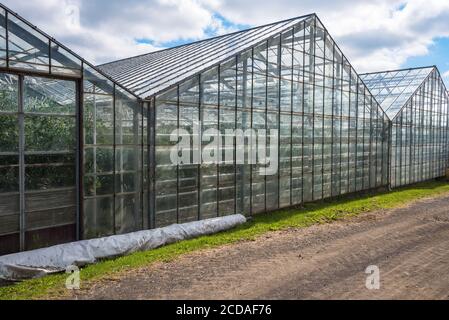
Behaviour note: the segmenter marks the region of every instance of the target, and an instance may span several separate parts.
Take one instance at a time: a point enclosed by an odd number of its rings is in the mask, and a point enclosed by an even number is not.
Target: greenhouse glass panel
[[[156,226],[235,213],[254,214],[352,192],[385,186],[387,171],[383,162],[383,152],[388,149],[389,121],[343,55],[317,19],[312,18],[297,24],[214,67],[207,68],[199,75],[187,79],[156,97],[156,185],[167,187],[167,193],[156,187]],[[246,162],[238,162],[239,147],[233,155],[235,139],[229,147],[224,143],[226,139],[232,141],[223,130],[241,129],[246,145],[242,149]],[[186,137],[194,151],[188,150],[188,159],[202,161],[189,164],[170,164],[170,154],[174,151],[186,151],[184,144],[175,144]],[[275,160],[277,167],[274,173],[268,174],[268,167],[260,162],[248,163],[250,159],[265,160],[271,157],[269,145],[276,145]],[[197,134],[202,138],[198,148],[194,141]],[[212,143],[216,133],[222,145]],[[261,146],[266,147],[258,154],[252,155]],[[193,129],[197,121],[200,130],[194,133]],[[213,162],[204,162],[204,153]]]
[[[396,187],[411,184],[444,176],[448,165],[448,131],[447,124],[448,112],[447,108],[448,98],[444,84],[438,71],[435,67],[402,70],[363,75],[362,77],[373,92],[379,92],[379,100],[383,100],[382,105],[387,111],[387,113],[392,120],[392,139],[391,152],[389,161],[390,167],[391,186]]]
[[[66,76],[77,76],[77,77],[81,76],[81,69],[82,61],[71,53],[66,49],[62,47],[58,44],[51,42],[51,46],[50,50],[51,56],[51,73],[54,74]]]
[[[0,255],[15,252],[20,250],[20,221],[21,217],[20,208],[20,193],[19,176],[20,166],[19,143],[19,81],[18,76],[1,73],[0,76]]]
[[[12,15],[8,15],[7,25],[8,31],[8,51],[9,67],[13,68],[37,71],[48,71],[50,66],[49,55],[49,49],[50,47],[48,38],[43,35],[34,29],[22,20]]]
[[[0,8],[0,66],[5,67],[7,64],[6,60],[7,60],[7,40],[6,33],[6,12],[4,9]]]
[[[114,197],[115,186],[114,181],[114,165],[115,161],[114,150],[114,84],[90,68],[85,68],[84,73],[83,129],[84,135],[84,155],[83,159],[84,169],[84,184],[83,188],[84,192],[84,214],[83,218],[84,228],[84,237],[88,238],[115,234]]]
[[[76,238],[76,212],[77,208],[76,197],[77,190],[76,179],[76,116],[77,112],[76,99],[76,86],[74,82],[70,81],[29,77],[24,77],[24,103],[23,107],[24,117],[24,132],[25,196],[26,239],[41,239],[32,243],[26,240],[26,248],[30,249],[48,246],[56,243],[51,234],[56,233],[65,234],[66,242]]]

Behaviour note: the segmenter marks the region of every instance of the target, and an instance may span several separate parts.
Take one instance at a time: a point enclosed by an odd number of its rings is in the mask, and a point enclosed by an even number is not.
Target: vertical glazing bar
[[[117,189],[116,178],[117,170],[116,166],[117,148],[117,113],[116,98],[117,92],[115,82],[113,85],[113,157],[112,161],[113,165],[112,167],[113,169],[113,204],[112,202],[113,212],[112,216],[113,222],[113,234],[117,234],[116,223],[116,207]],[[120,135],[122,134],[120,131]]]
[[[432,120],[433,104],[433,82],[431,76],[427,81],[427,85],[428,83],[426,94],[428,98],[428,112],[427,143],[427,160],[428,168],[426,177],[426,181],[432,177],[433,159],[433,152],[432,148],[433,148],[432,142],[433,144],[432,129],[432,124],[433,118]]]
[[[282,89],[281,91],[282,81],[282,33],[279,34],[278,55],[277,59],[278,65],[278,100],[277,121],[278,139],[277,143],[278,157],[277,162],[278,160],[278,167],[277,176],[278,174],[277,189],[278,197],[277,204],[277,208],[279,208],[281,204],[281,186],[280,161],[281,157],[280,154],[281,124],[281,97]],[[271,134],[270,137],[270,143],[272,143],[271,140]],[[290,185],[290,191],[291,189],[291,183]],[[270,153],[270,158],[272,156]]]
[[[445,117],[446,117],[444,129],[445,133],[445,146],[446,150],[445,155],[446,160],[445,161],[445,170],[449,168],[449,92],[447,91],[444,92]],[[442,87],[445,89],[443,90],[446,90],[446,87]]]
[[[369,112],[367,112],[369,119],[369,127],[367,131],[368,135],[368,162],[368,182],[366,190],[372,189],[371,188],[371,180],[372,156],[372,122],[371,124],[372,118],[372,107],[371,103],[372,101],[370,96],[369,99]],[[366,124],[367,120],[365,118],[365,126]]]
[[[76,197],[76,240],[80,240],[82,232],[81,229],[81,218],[83,210],[83,147],[83,109],[83,72],[81,72],[81,80],[76,82],[76,137],[76,184],[77,188]]]
[[[385,136],[387,133],[385,123],[385,117],[381,110],[377,104],[377,102],[376,101],[376,105],[378,109],[378,114],[382,114],[381,121],[381,132],[380,130],[381,137],[380,135],[381,141],[381,163],[381,186],[383,186],[386,184],[385,179],[385,164],[388,168],[390,160],[389,162],[388,160],[386,165],[385,162],[385,154],[384,156],[385,148]],[[388,140],[392,139],[388,136]],[[387,149],[387,153],[389,152]],[[386,158],[389,159],[389,158],[390,157]]]
[[[241,183],[241,192],[239,196],[237,193],[238,188],[237,183],[237,179],[239,172],[243,182],[243,178],[242,171],[238,169],[237,160],[237,141],[236,143],[237,138],[234,134],[233,143],[233,153],[234,175],[234,196],[235,200],[234,205],[234,214],[241,213],[239,214],[244,214],[244,200],[243,202],[244,196],[243,183]],[[237,126],[238,122],[238,59],[239,55],[235,55],[235,90],[234,123],[234,132],[239,128]],[[239,197],[240,195],[241,206],[242,212],[238,212],[237,208],[238,204]]]
[[[430,161],[431,165],[430,170],[430,174],[429,178],[434,178],[435,166],[435,146],[434,125],[434,110],[435,104],[434,100],[435,80],[433,76],[431,75],[430,79],[431,83],[430,96],[430,109],[431,107],[430,114],[430,138],[431,136],[430,145]]]
[[[357,191],[357,184],[358,164],[358,128],[359,108],[359,100],[360,89],[362,86],[359,78],[357,78],[356,103],[355,117],[356,117],[355,121],[356,125],[355,132],[355,145],[354,147],[355,151],[354,160],[355,158],[354,169],[354,191]]]
[[[251,111],[251,132],[254,127],[254,73],[254,47],[252,47],[251,52],[251,107],[250,105]],[[250,167],[250,215],[253,215],[254,210],[253,209],[253,166],[255,166],[251,163],[249,167]],[[252,143],[252,135],[250,138],[251,142],[249,144],[250,147],[253,148]],[[251,151],[249,147],[248,150],[248,154],[252,154],[252,149]],[[254,162],[253,160],[252,158],[252,162]],[[246,70],[245,73],[247,72]]]
[[[385,122],[387,123],[386,132],[387,135],[383,142],[387,144],[387,157],[385,160],[383,156],[384,166],[385,168],[386,166],[386,178],[387,180],[385,182],[389,190],[392,188],[391,181],[391,171],[393,166],[392,159],[392,146],[393,132],[392,134],[393,123],[388,117],[385,113],[383,118],[384,126],[385,128]]]
[[[25,200],[25,158],[24,154],[25,150],[25,139],[24,116],[24,76],[19,75],[18,80],[19,80],[18,87],[18,104],[19,113],[18,117],[19,123],[19,178],[20,206],[19,204],[20,212],[19,220],[20,230],[20,250],[22,251],[26,250],[25,232],[26,228]]]
[[[415,95],[412,112],[413,112],[413,155],[412,161],[413,167],[413,182],[417,182],[418,181],[417,176],[417,172],[419,167],[419,163],[417,157],[417,153],[419,150],[419,137],[418,135],[420,131],[419,119],[420,115],[419,104],[419,96]]]
[[[265,64],[266,62],[265,87],[265,148],[267,154],[268,136],[268,93],[269,71],[269,52],[270,40],[266,40],[266,59]],[[265,173],[264,178],[264,210],[266,213],[267,209],[267,177]]]
[[[425,136],[427,130],[426,115],[427,117],[426,110],[426,87],[425,85],[420,89],[421,97],[422,113],[421,120],[423,131],[422,129],[421,138],[421,175],[420,180],[423,181],[425,177],[424,176],[424,165],[425,167],[424,160],[424,153],[426,146],[427,140]]]
[[[362,186],[361,190],[365,190],[365,178],[366,180],[365,173],[365,169],[367,164],[365,159],[366,141],[366,107],[367,109],[366,100],[366,89],[364,89],[363,92],[363,131],[362,136],[363,134],[362,141],[362,155],[363,163],[362,182]],[[368,156],[368,173],[369,171],[369,158]],[[369,177],[368,179],[368,184],[369,182]]]
[[[412,170],[414,166],[413,163],[414,139],[413,135],[414,131],[413,132],[414,124],[413,118],[414,116],[414,103],[415,101],[414,96],[412,96],[409,103],[409,108],[410,112],[409,117],[410,115],[409,124],[409,149],[409,183],[413,183],[414,182],[412,176],[413,176],[413,172]]]
[[[217,91],[218,89],[217,96],[217,108],[218,106],[217,115],[217,126],[218,138],[217,136],[218,144],[217,150],[218,154],[216,166],[216,203],[217,217],[220,216],[220,165],[223,154],[223,145],[222,141],[220,137],[221,133],[221,123],[220,119],[221,113],[221,107],[220,109],[221,103],[220,99],[221,91],[221,65],[219,65],[217,73],[218,79],[217,81],[218,85]]]
[[[178,224],[180,220],[179,218],[180,200],[180,169],[179,160],[176,165],[176,220]],[[177,124],[176,126],[179,131],[180,127],[180,87],[178,84],[176,87],[176,100],[177,98],[176,105],[176,118]],[[179,145],[177,144],[176,146],[178,155],[179,157]],[[177,138],[179,142],[179,132]],[[200,193],[200,191],[198,188],[198,193]]]
[[[439,134],[439,148],[438,146],[439,154],[439,166],[441,175],[445,175],[445,169],[443,165],[444,148],[443,141],[443,122],[442,120],[444,95],[443,86],[440,79],[438,74],[437,76],[439,80],[439,91],[440,89],[439,96],[439,112],[438,116],[439,126],[438,130]]]
[[[310,73],[309,76],[309,80],[312,84],[312,143],[312,184],[311,188],[312,194],[312,201],[316,200],[315,199],[315,149],[314,151],[315,143],[315,61],[315,53],[314,48],[315,50],[316,30],[316,17],[313,21],[313,28],[311,25],[310,36],[310,46],[309,69]]]
[[[432,175],[433,162],[432,147],[433,147],[432,142],[433,144],[432,126],[433,116],[432,118],[433,104],[433,85],[432,80],[430,77],[428,81],[430,87],[427,88],[427,94],[429,98],[428,101],[429,105],[429,109],[428,113],[429,113],[427,133],[428,134],[427,139],[427,160],[428,166],[426,180],[430,179]]]
[[[323,101],[322,108],[322,129],[321,136],[322,134],[321,151],[321,199],[325,198],[324,197],[324,158],[325,136],[325,119],[326,115],[325,115],[326,93],[326,39],[324,31],[322,31],[323,33],[322,35],[323,41],[323,87],[322,92],[323,90],[322,97]]]
[[[48,48],[49,57],[49,61],[48,63],[49,73],[51,76],[52,72],[52,54],[51,45],[51,41],[49,38],[48,43],[49,50]]]
[[[376,106],[375,110],[376,110],[375,122],[374,122],[376,127],[374,128],[377,130],[374,130],[376,139],[375,143],[376,147],[375,156],[375,162],[374,177],[375,181],[374,186],[375,188],[379,187],[378,179],[379,169],[379,153],[380,155],[379,148],[379,110],[376,105],[376,101],[377,100],[372,97],[371,98],[371,108],[375,108],[373,107]]]
[[[153,97],[149,105],[149,116],[148,131],[149,137],[148,141],[149,145],[149,184],[150,182],[149,191],[149,213],[150,229],[155,228],[156,222],[156,215],[155,211],[156,207],[156,194],[155,190],[156,168],[156,160],[155,156],[156,142],[156,99],[157,98]]]
[[[403,133],[404,128],[403,119],[403,110],[400,115],[400,131],[399,148],[400,152],[399,165],[399,173],[400,185],[404,184],[403,183],[402,180],[404,176],[403,167],[403,151],[404,153],[403,146],[403,138],[404,140]]]
[[[202,79],[202,75],[200,74],[198,75],[199,95],[198,105],[199,107],[198,117],[199,123],[199,134],[200,136],[198,148],[199,148],[199,162],[197,166],[198,191],[197,198],[198,220],[201,220],[201,213],[202,193],[201,174],[202,152],[202,140],[203,126],[202,122],[203,118],[202,110],[203,94]],[[178,92],[178,102],[179,100],[179,91]],[[178,113],[179,111],[179,103],[178,105]],[[179,178],[179,171],[178,173],[178,180]],[[179,114],[178,117],[179,120]],[[178,192],[179,195],[179,189]],[[178,205],[179,208],[179,202]],[[179,90],[179,86],[178,89]]]
[[[387,121],[388,125],[386,128],[385,124],[386,116],[381,111],[382,115],[382,144],[381,146],[382,150],[381,173],[382,177],[381,178],[381,182],[382,186],[388,185],[389,187],[390,183],[390,168],[391,164],[390,157],[390,146],[391,136],[390,132],[391,122]],[[385,149],[385,144],[387,144],[387,160],[385,164],[385,154],[384,156]],[[385,182],[385,172],[387,175],[387,179]],[[385,139],[385,135],[387,139],[386,141]]]
[[[291,60],[291,82],[290,87],[291,91],[290,104],[290,178],[289,176],[290,182],[290,205],[293,205],[293,125],[293,121],[294,113],[293,115],[294,103],[294,68],[295,40],[295,31],[297,26],[292,27],[292,36],[291,53],[292,51]]]
[[[334,149],[333,145],[334,141],[334,137],[335,115],[335,44],[333,44],[332,51],[333,51],[332,58],[332,92],[331,113],[331,118],[332,116],[331,125],[331,178],[330,182],[331,186],[330,185],[331,191],[331,196],[336,196],[334,193],[334,182],[335,184],[334,178],[335,180],[334,173]]]
[[[373,121],[376,114],[374,112],[374,107],[373,102],[374,100],[372,96],[370,96],[370,154],[370,174],[369,189],[371,189],[375,187],[375,183],[376,175],[371,173],[374,167],[374,171],[376,167],[375,154],[375,138],[374,133],[375,135],[374,121]],[[374,184],[373,182],[374,179]]]
[[[431,98],[430,100],[431,95],[429,91],[430,87],[431,87],[430,83],[427,82],[424,91],[425,96],[426,116],[425,122],[426,124],[425,149],[426,150],[425,155],[425,161],[426,165],[424,177],[424,180],[428,180],[431,166],[430,161],[431,161],[430,152],[429,148],[431,144],[430,134],[431,124],[431,104]]]
[[[242,131],[246,131],[247,119],[247,98],[246,100],[248,90],[247,86],[248,78],[247,69],[248,71],[248,58],[244,57],[242,68]],[[240,166],[240,171],[241,179],[240,183],[241,199],[241,207],[242,211],[245,211],[245,195],[246,191],[245,184],[246,166],[243,158],[243,162]],[[238,83],[238,57],[236,63],[237,74],[237,78],[236,83]],[[251,201],[251,196],[249,200],[250,200],[249,214],[253,213],[252,212]],[[235,151],[235,157],[237,163],[236,149]],[[250,195],[251,193],[251,184],[250,186]],[[235,94],[238,95],[237,89]],[[236,111],[237,109],[237,103],[236,105]],[[249,149],[249,143],[248,145],[248,151]],[[251,167],[250,172],[251,174]],[[250,154],[250,152],[247,153]],[[250,179],[251,182],[251,176]]]
[[[306,54],[305,49],[306,27],[306,23],[305,21],[302,23],[303,27],[303,52],[302,75],[302,97],[301,101],[302,105],[302,137],[301,141],[302,145],[302,150],[301,154],[302,158],[301,165],[301,175],[302,173],[301,180],[301,202],[304,203],[304,148],[305,144],[304,141],[304,137],[305,131],[304,127],[305,121],[304,123],[305,115],[305,64]]]
[[[436,121],[436,126],[435,130],[436,134],[436,139],[437,163],[436,167],[437,165],[436,173],[437,177],[439,177],[443,175],[441,168],[441,146],[442,148],[441,141],[441,125],[440,120],[441,120],[440,116],[441,112],[441,98],[442,96],[441,91],[441,87],[439,83],[437,75],[435,73],[435,80],[437,89],[436,98],[436,107],[437,109],[435,113]]]
[[[141,118],[139,121],[141,126],[139,136],[140,134],[140,170],[141,174],[140,181],[140,205],[141,221],[142,221],[141,225],[141,229],[144,230],[148,228],[148,223],[144,220],[146,219],[144,211],[145,206],[144,205],[145,201],[144,196],[145,182],[144,175],[146,174],[145,169],[145,161],[144,156],[145,158],[144,133],[144,118],[148,117],[147,106],[145,102],[138,100],[138,106],[142,111]],[[134,111],[137,112],[139,111]]]
[[[6,57],[6,68],[9,68],[10,63],[9,54],[9,22],[8,24],[9,18],[9,13],[6,9],[5,11],[5,31]]]
[[[421,92],[420,88],[417,92],[417,106],[416,106],[419,111],[418,114],[417,124],[419,128],[418,142],[417,146],[418,148],[416,160],[417,164],[416,180],[421,182],[421,170],[422,166],[421,159],[421,154],[423,146],[422,147],[423,130],[423,126],[422,122],[423,116],[423,112],[422,101]]]
[[[426,128],[425,119],[426,116],[425,111],[425,99],[424,92],[425,94],[424,87],[425,89],[424,85],[423,87],[419,89],[419,93],[418,100],[419,98],[420,117],[419,121],[420,125],[419,148],[419,159],[418,157],[419,165],[419,181],[422,181],[424,177],[424,159],[425,137]]]
[[[342,54],[341,55],[340,76],[340,102],[339,106],[340,112],[339,119],[340,117],[340,130],[339,134],[340,142],[339,140],[340,145],[339,150],[339,170],[340,168],[339,177],[339,184],[340,194],[342,194],[342,145],[343,139],[342,141],[343,133],[343,84],[344,62],[344,58]]]
[[[351,156],[350,153],[351,147],[350,149],[351,133],[351,113],[352,93],[351,88],[352,90],[352,76],[351,69],[348,63],[348,72],[349,80],[348,89],[349,87],[348,96],[348,115],[347,113],[348,120],[347,118],[348,126],[348,138],[347,143],[348,147],[347,156],[347,185],[346,189],[347,193],[350,193],[350,175],[351,167],[350,160]]]

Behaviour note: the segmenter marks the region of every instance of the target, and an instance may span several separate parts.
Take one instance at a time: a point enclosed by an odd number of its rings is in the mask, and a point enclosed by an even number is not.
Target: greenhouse
[[[147,116],[141,99],[100,73],[91,65],[62,45],[5,7],[1,6],[0,15],[0,254],[32,249],[101,235],[134,231],[143,227],[145,217],[143,213],[147,192],[144,171]]]
[[[396,103],[385,113],[380,104],[393,98],[379,99],[373,74],[365,76],[367,87],[317,17],[313,14],[97,66],[91,64],[2,5],[0,13],[0,255],[83,239],[95,238],[240,213],[247,216],[346,194],[390,186],[390,160],[394,186],[439,176],[447,165],[447,97],[436,69],[410,79],[417,91],[403,109],[401,116],[393,119],[391,113],[400,107]],[[406,159],[406,155],[419,155],[419,164]],[[415,91],[409,88],[402,92],[404,96]],[[412,115],[420,123],[410,122]]]
[[[392,135],[390,163],[391,177],[390,182],[392,187],[401,186],[444,176],[448,167],[449,156],[448,143],[449,135],[448,126],[449,114],[448,110],[449,100],[444,83],[436,67],[409,69],[374,73],[361,75],[363,80],[392,121]]]

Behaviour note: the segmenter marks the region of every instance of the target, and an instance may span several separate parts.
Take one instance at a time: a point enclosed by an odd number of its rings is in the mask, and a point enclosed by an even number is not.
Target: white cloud
[[[39,1],[13,0],[7,0],[3,3],[87,59],[95,63],[99,63],[140,54],[161,48],[161,43],[174,41],[204,38],[206,36],[205,32],[208,28],[218,33],[224,33],[228,31],[226,27],[214,17],[214,13],[207,9],[196,0],[127,0],[126,2],[118,0],[101,1],[83,0],[43,0]],[[80,16],[79,28],[74,26],[70,8],[78,8]],[[148,43],[136,40],[153,40]]]
[[[398,68],[411,57],[426,55],[435,38],[440,37],[449,37],[449,1],[433,0],[360,0],[356,2],[352,0],[279,0],[275,1],[259,0],[129,0],[125,2],[118,0],[43,0],[39,1],[15,0],[5,0],[4,3],[87,59],[95,63],[99,63],[155,50],[167,42],[201,39],[207,36],[206,30],[221,34],[234,30],[215,17],[217,13],[236,24],[258,25],[309,13],[316,12],[356,69],[360,72]],[[80,9],[80,27],[75,29],[67,13],[67,5],[72,5]],[[136,39],[152,39],[151,43],[138,43]]]
[[[291,13],[296,11],[299,15],[303,13],[316,12],[351,62],[359,72],[398,68],[411,57],[426,55],[435,37],[449,37],[449,1],[433,0],[360,0],[356,2],[347,0],[332,1],[316,0],[306,0],[302,1],[290,0],[281,0],[269,2],[263,5],[257,5],[261,1],[217,0],[214,9],[219,11],[227,18],[238,22],[263,23],[267,13],[276,18],[285,18],[285,12]]]

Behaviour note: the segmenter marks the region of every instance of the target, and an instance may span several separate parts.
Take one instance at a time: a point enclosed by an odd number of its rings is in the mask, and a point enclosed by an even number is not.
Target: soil
[[[437,198],[424,200],[403,208],[369,213],[334,223],[270,233],[253,241],[249,241],[184,255],[170,263],[159,263],[126,273],[114,278],[102,280],[75,293],[71,298],[78,299],[310,299],[449,299],[449,195]],[[378,266],[380,273],[380,289],[369,290],[366,286],[366,268],[372,265]]]

